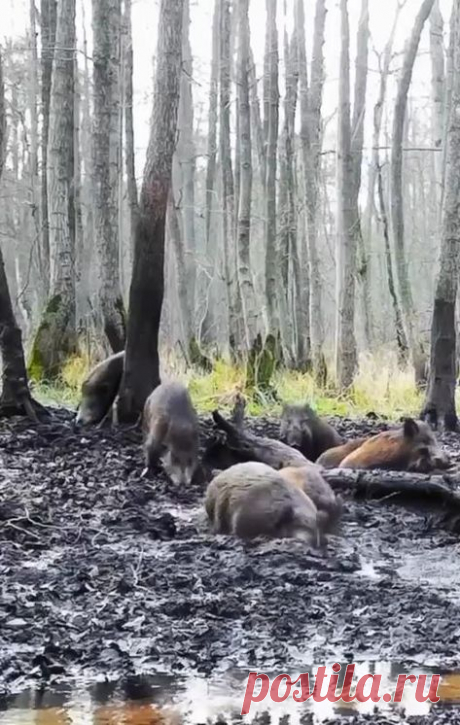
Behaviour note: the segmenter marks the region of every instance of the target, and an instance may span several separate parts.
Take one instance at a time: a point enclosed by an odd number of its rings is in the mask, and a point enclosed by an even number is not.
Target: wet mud
[[[390,499],[368,501],[346,498],[341,535],[330,540],[327,556],[308,550],[302,542],[285,541],[245,543],[210,534],[203,508],[204,480],[187,487],[174,486],[160,469],[144,479],[140,431],[120,429],[75,430],[71,412],[58,410],[50,424],[33,427],[21,418],[0,421],[0,691],[6,696],[39,686],[51,689],[64,682],[89,682],[106,677],[115,680],[142,675],[225,679],[233,671],[299,674],[312,666],[336,662],[398,663],[407,672],[426,667],[443,672],[460,670],[460,568],[458,564],[459,535],[442,526],[443,511],[397,504]],[[350,437],[384,429],[385,421],[336,421],[339,432]],[[393,712],[389,715],[348,714],[344,722],[406,722]],[[247,421],[256,432],[277,437],[277,421]],[[457,461],[460,456],[459,438],[451,433],[440,440]],[[419,722],[460,722],[460,712],[448,710],[431,719]],[[203,438],[214,430],[209,420],[202,420]],[[339,722],[340,712],[330,722]]]

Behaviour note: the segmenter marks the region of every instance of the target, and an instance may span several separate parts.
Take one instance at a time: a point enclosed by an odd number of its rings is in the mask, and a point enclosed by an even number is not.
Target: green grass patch
[[[400,370],[396,363],[396,358],[390,354],[372,356],[361,356],[359,372],[352,390],[345,395],[338,394],[332,381],[326,389],[319,389],[311,374],[284,370],[278,371],[273,378],[273,385],[279,400],[275,402],[258,391],[247,393],[247,414],[257,416],[276,416],[280,414],[282,402],[296,403],[309,402],[320,415],[333,416],[361,417],[371,411],[395,420],[404,415],[418,415],[423,403],[423,394],[415,389],[413,369]],[[218,408],[225,413],[232,409],[235,392],[244,392],[245,378],[244,367],[233,366],[222,360],[215,362],[212,373],[201,373],[185,369],[179,361],[168,356],[163,359],[164,371],[168,377],[176,377],[188,384],[194,403],[199,412],[206,413]],[[42,403],[76,408],[79,403],[81,384],[96,361],[84,355],[70,358],[63,370],[59,379],[55,384],[37,383],[33,386],[35,395]]]

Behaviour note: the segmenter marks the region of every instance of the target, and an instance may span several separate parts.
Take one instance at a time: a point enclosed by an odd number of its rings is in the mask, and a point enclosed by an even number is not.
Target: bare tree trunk
[[[147,397],[160,381],[158,339],[164,288],[165,228],[167,205],[171,185],[172,161],[176,138],[181,62],[183,0],[162,0],[160,9],[151,131],[140,201],[139,218],[136,234],[133,269],[130,290],[125,363],[118,404],[118,412],[121,420],[135,420],[141,414]]]
[[[212,47],[211,70],[208,121],[207,152],[206,191],[206,242],[208,247],[210,240],[211,216],[213,204],[216,170],[217,140],[218,98],[219,76],[219,40],[220,18],[219,8],[220,4],[220,0],[215,0],[213,19],[212,38]]]
[[[372,309],[370,266],[368,240],[363,239],[359,207],[364,136],[364,128],[368,66],[369,16],[368,0],[362,0],[357,39],[357,47],[354,94],[353,115],[351,133],[351,147],[353,171],[353,202],[355,218],[354,229],[359,259],[358,274],[361,290],[361,302],[364,324],[364,335],[368,349],[372,349],[373,322]]]
[[[266,263],[265,272],[267,315],[269,333],[277,336],[279,331],[279,319],[277,307],[277,275],[278,277],[276,246],[277,231],[276,186],[279,115],[278,64],[278,37],[276,21],[277,0],[266,0],[267,20],[267,37],[266,58],[268,58],[267,79],[268,98],[264,100],[268,115],[267,122],[267,150],[265,196],[265,231]]]
[[[41,225],[40,205],[38,197],[39,183],[39,173],[38,152],[39,148],[38,133],[38,114],[37,110],[38,92],[39,87],[37,74],[38,72],[38,62],[35,0],[30,0],[29,6],[30,28],[31,61],[30,68],[30,100],[29,104],[30,110],[30,181],[31,193],[30,204],[34,225],[34,236],[36,236],[38,241],[36,254],[40,279],[40,284],[44,286],[45,273],[43,267],[41,237],[42,236]]]
[[[455,6],[453,6],[450,19],[449,28],[449,43],[446,60],[445,79],[445,88],[443,114],[443,129],[441,163],[442,172],[441,187],[440,202],[439,206],[440,210],[440,222],[442,221],[441,217],[444,204],[444,194],[446,177],[447,163],[447,141],[449,116],[452,100],[453,78],[453,66],[455,38]]]
[[[337,227],[337,303],[336,344],[336,370],[337,382],[340,389],[346,389],[352,386],[357,364],[356,344],[354,330],[354,314],[356,259],[356,237],[354,229],[355,217],[355,208],[353,196],[353,170],[351,150],[350,99],[349,56],[350,39],[347,0],[340,0],[341,18],[341,39],[339,85],[338,132],[337,184],[338,202]]]
[[[445,89],[444,56],[443,32],[444,26],[443,19],[439,5],[439,0],[435,0],[430,16],[430,47],[432,74],[432,131],[433,147],[439,150],[435,155],[434,161],[436,176],[436,198],[438,202],[441,197],[442,169],[442,147],[444,132],[444,113],[445,109],[444,105]]]
[[[178,140],[176,152],[181,172],[181,184],[180,203],[183,237],[186,254],[185,258],[187,277],[187,291],[189,302],[189,312],[191,323],[190,333],[193,338],[195,314],[196,258],[195,217],[195,186],[196,152],[194,138],[194,121],[192,88],[193,64],[190,42],[190,19],[189,0],[184,0],[184,9],[182,51],[182,68],[180,88],[180,96],[178,116]],[[186,342],[190,345],[191,337]]]
[[[51,281],[50,296],[34,341],[29,365],[30,373],[35,379],[53,379],[58,375],[65,361],[76,349],[75,240],[74,176],[74,64],[75,42],[75,0],[61,0],[58,9],[50,104],[50,116],[47,169],[48,181],[48,200],[51,261]]]
[[[250,0],[238,0],[239,37],[237,74],[239,131],[240,135],[240,188],[238,212],[238,275],[242,301],[246,350],[250,350],[257,335],[259,315],[255,293],[250,260],[252,181],[253,176],[252,167],[251,123],[250,115],[249,84],[250,51],[248,7]]]
[[[41,256],[44,275],[44,294],[48,297],[50,280],[49,274],[50,264],[49,222],[48,207],[48,193],[47,162],[50,110],[51,82],[56,30],[57,8],[57,0],[41,0],[41,90],[42,112],[41,165],[42,163],[41,178],[41,207],[42,229],[41,241],[42,249]]]
[[[76,260],[81,275],[79,282],[80,297],[86,313],[88,313],[91,305],[90,299],[91,293],[96,286],[94,274],[94,286],[92,282],[92,270],[97,267],[96,251],[94,245],[94,217],[93,208],[95,195],[92,162],[92,146],[91,87],[85,12],[85,3],[81,4],[82,16],[83,56],[83,73],[81,115],[81,169],[83,184],[81,191],[81,198],[82,202],[81,209],[84,218],[83,229],[83,236],[81,241],[83,254],[81,260]]]
[[[178,210],[175,204],[174,196],[171,189],[167,215],[168,235],[170,242],[173,246],[176,271],[176,281],[177,293],[180,310],[180,319],[182,330],[182,340],[186,342],[185,354],[188,362],[190,361],[190,354],[189,346],[193,335],[189,293],[188,286],[188,269],[186,259],[186,249],[180,226]]]
[[[380,79],[378,96],[374,107],[373,118],[372,153],[368,177],[366,207],[363,228],[364,241],[368,251],[372,245],[372,225],[374,214],[376,182],[380,167],[379,150],[383,111],[385,103],[388,78],[396,29],[402,5],[398,3],[389,37],[383,52],[383,61],[380,68]],[[401,338],[402,348],[399,344],[400,331],[396,330],[400,358],[404,355],[403,350],[407,354],[407,343],[404,332]],[[386,213],[379,204],[385,236],[387,222]],[[399,308],[399,300],[393,299],[391,289],[390,294],[393,303],[398,306],[397,317],[401,315]],[[369,286],[372,287],[371,280],[373,275],[369,275]],[[368,259],[369,268],[370,270],[370,259]],[[390,249],[388,245],[388,252],[390,255]]]
[[[75,55],[74,62],[74,86],[75,90],[74,95],[74,185],[75,223],[75,260],[74,264],[75,274],[76,300],[76,326],[78,334],[83,326],[83,312],[84,306],[81,293],[81,287],[84,253],[84,234],[82,204],[81,193],[82,182],[81,163],[81,145],[80,141],[81,131],[81,92],[77,58]]]
[[[125,149],[125,158],[127,181],[127,190],[130,215],[130,248],[132,249],[134,245],[135,233],[139,214],[137,185],[135,167],[134,136],[133,107],[133,58],[132,35],[131,8],[131,0],[124,0],[124,41],[123,45],[124,91]]]
[[[417,368],[420,351],[415,332],[414,307],[408,271],[405,249],[403,203],[402,172],[403,161],[402,157],[403,137],[408,95],[412,77],[413,68],[416,57],[423,28],[434,4],[434,0],[423,0],[416,18],[408,45],[405,51],[401,73],[398,84],[394,113],[391,156],[391,217],[394,241],[396,268],[400,296],[406,335],[414,364]]]
[[[315,13],[311,75],[311,88],[308,87],[304,8],[303,0],[296,0],[295,9],[295,19],[298,41],[298,55],[301,125],[300,130],[306,199],[307,221],[307,236],[309,271],[309,306],[312,361],[315,377],[319,380],[324,369],[323,345],[324,339],[322,312],[322,282],[320,272],[318,249],[318,221],[321,151],[321,113],[324,79],[324,59],[323,52],[326,12],[326,0],[317,0]]]
[[[278,295],[283,346],[291,358],[292,364],[300,368],[309,367],[310,339],[308,309],[302,310],[302,275],[308,276],[307,269],[301,269],[298,251],[296,198],[294,161],[295,151],[295,123],[298,81],[298,69],[297,56],[298,44],[295,30],[290,44],[285,27],[284,35],[285,94],[284,105],[284,120],[279,153],[279,203],[278,262],[281,272],[279,276]]]
[[[230,52],[230,0],[221,0],[220,5],[220,143],[220,163],[222,174],[223,208],[223,236],[229,324],[230,349],[235,352],[238,339],[238,331],[235,306],[236,301],[233,256],[233,242],[235,238],[234,225],[235,216],[234,211],[234,188],[230,136],[230,77],[231,73]]]
[[[249,75],[252,125],[254,129],[260,178],[261,189],[263,190],[265,186],[266,174],[266,153],[263,128],[261,116],[260,105],[257,83],[255,61],[250,47]]]
[[[93,145],[93,171],[96,195],[94,202],[95,234],[99,258],[99,294],[105,334],[114,353],[123,350],[125,345],[125,315],[120,280],[119,257],[118,190],[120,172],[120,116],[121,112],[120,95],[121,0],[93,0],[93,36],[94,47],[93,82],[94,104]]]
[[[441,419],[447,430],[455,430],[458,424],[455,403],[456,373],[456,345],[455,312],[458,283],[460,235],[460,221],[458,213],[460,202],[460,0],[454,0],[453,6],[455,35],[453,65],[453,81],[447,145],[447,159],[446,182],[441,239],[440,267],[435,294],[431,333],[431,354],[430,377],[424,409],[424,414],[435,427]]]
[[[205,235],[206,265],[209,269],[210,277],[214,274],[213,269],[216,256],[215,244],[211,244],[211,221],[214,198],[216,193],[215,188],[216,174],[218,102],[219,78],[219,42],[220,20],[220,0],[214,0],[214,7],[212,33],[212,46],[211,69],[208,116],[207,145],[207,154],[205,212]],[[213,326],[213,318],[212,305],[208,303],[212,289],[212,281],[208,280],[207,273],[202,273],[205,305],[201,320],[199,335],[200,341],[208,345],[211,341],[211,330]]]
[[[377,178],[378,196],[384,243],[388,286],[394,314],[396,336],[398,351],[398,356],[401,363],[407,362],[408,347],[403,325],[402,316],[396,292],[393,272],[390,243],[388,217],[386,209],[381,167],[377,165]]]

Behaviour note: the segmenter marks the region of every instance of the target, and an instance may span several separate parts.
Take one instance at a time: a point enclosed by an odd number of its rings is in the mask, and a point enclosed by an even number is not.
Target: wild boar
[[[76,425],[86,425],[99,423],[108,413],[117,395],[119,388],[123,371],[125,353],[122,351],[112,355],[94,367],[82,384],[81,393],[81,399],[77,413]]]
[[[187,388],[180,382],[172,381],[162,383],[154,390],[147,399],[144,407],[143,418],[144,448],[146,467],[150,468],[157,464],[160,458],[165,453],[164,466],[166,471],[173,482],[179,484],[190,484],[198,465],[199,439],[199,424],[197,414],[193,405]]]

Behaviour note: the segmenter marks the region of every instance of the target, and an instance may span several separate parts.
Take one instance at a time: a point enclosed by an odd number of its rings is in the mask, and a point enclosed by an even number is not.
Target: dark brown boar
[[[156,465],[161,457],[165,454],[164,463],[165,470],[174,483],[191,483],[194,474],[198,466],[199,434],[199,427],[198,418],[187,389],[182,383],[172,381],[160,384],[150,395],[146,401],[143,414],[144,447],[146,466],[150,468]]]
[[[124,359],[124,350],[109,357],[94,367],[82,384],[81,393],[81,400],[77,413],[76,424],[81,425],[96,424],[103,420],[110,410],[117,395],[123,371]]]
[[[334,428],[318,416],[308,404],[300,405],[291,405],[285,404],[282,411],[280,427],[280,438],[289,445],[300,450],[307,459],[314,462],[324,451],[342,444],[343,440]]]

